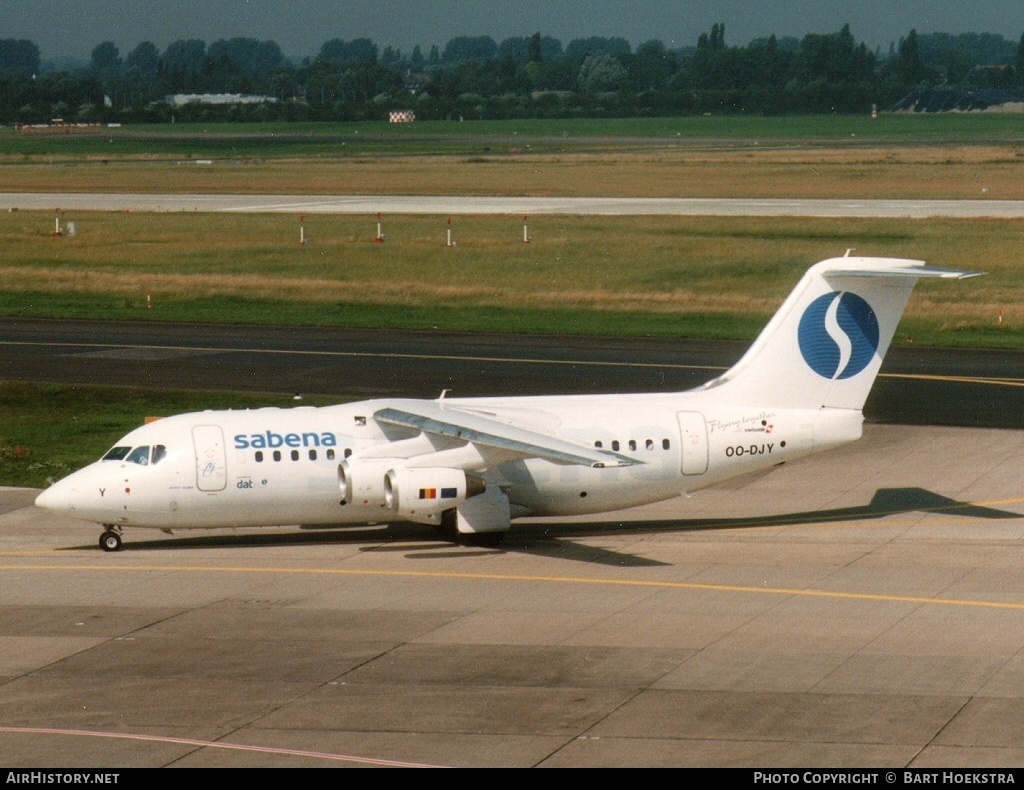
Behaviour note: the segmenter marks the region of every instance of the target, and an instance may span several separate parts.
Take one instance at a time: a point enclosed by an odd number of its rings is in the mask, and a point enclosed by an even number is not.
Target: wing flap
[[[507,451],[527,457],[541,458],[560,464],[569,464],[600,468],[638,465],[643,462],[617,453],[590,447],[556,437],[429,401],[403,403],[404,408],[388,407],[376,411],[373,416],[376,422],[415,429],[428,433],[461,440],[475,444]]]

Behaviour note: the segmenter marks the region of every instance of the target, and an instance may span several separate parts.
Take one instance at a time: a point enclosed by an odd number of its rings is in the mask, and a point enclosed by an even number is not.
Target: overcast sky
[[[382,47],[393,44],[407,54],[419,43],[426,55],[432,43],[442,46],[453,36],[487,35],[499,42],[505,38],[541,32],[567,44],[574,38],[593,36],[622,36],[635,45],[656,38],[670,47],[690,46],[717,21],[725,23],[726,45],[745,45],[753,38],[775,33],[778,37],[837,32],[847,21],[856,40],[885,49],[914,28],[919,33],[991,32],[1017,42],[1024,31],[1024,0],[675,0],[371,0],[0,0],[0,38],[27,38],[39,45],[44,59],[64,55],[87,59],[95,44],[113,40],[124,56],[141,41],[152,41],[161,51],[175,39],[198,38],[208,42],[235,36],[275,40],[288,57],[315,56],[324,40],[369,37]]]

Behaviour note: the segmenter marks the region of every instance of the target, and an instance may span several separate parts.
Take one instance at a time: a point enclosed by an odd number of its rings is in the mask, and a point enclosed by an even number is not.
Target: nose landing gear
[[[119,551],[122,546],[122,539],[120,534],[109,525],[104,525],[108,527],[101,535],[99,539],[99,544],[100,548],[107,552],[112,552]]]

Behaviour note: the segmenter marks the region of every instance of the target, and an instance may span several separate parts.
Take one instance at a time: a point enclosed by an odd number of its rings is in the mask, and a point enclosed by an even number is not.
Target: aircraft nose
[[[73,512],[74,506],[71,501],[70,492],[68,487],[60,482],[58,482],[41,492],[37,497],[35,501],[36,506],[50,511],[68,513]]]

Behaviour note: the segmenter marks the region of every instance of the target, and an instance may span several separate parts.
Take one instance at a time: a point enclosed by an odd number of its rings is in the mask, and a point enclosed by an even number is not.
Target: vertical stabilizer
[[[862,409],[918,278],[960,278],[979,274],[927,267],[923,261],[886,258],[844,257],[824,261],[810,268],[745,355],[726,373],[704,386],[716,390],[724,403],[783,408],[819,408]]]

